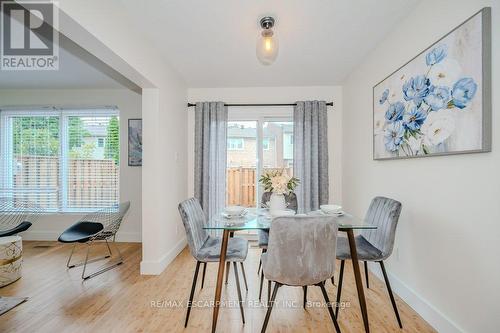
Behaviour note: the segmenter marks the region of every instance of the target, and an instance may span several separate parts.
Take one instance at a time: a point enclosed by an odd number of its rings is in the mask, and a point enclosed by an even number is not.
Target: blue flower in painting
[[[381,105],[385,103],[387,100],[389,94],[389,90],[387,88],[383,93],[379,101],[379,102]]]
[[[472,78],[463,78],[459,80],[453,85],[452,94],[451,92],[453,104],[457,107],[461,109],[465,108],[467,103],[473,98],[477,90],[477,85]]]
[[[410,111],[404,115],[404,122],[403,124],[406,129],[413,131],[420,129],[420,128],[424,122],[427,116],[426,112],[421,109],[421,108],[415,106],[414,105]]]
[[[426,62],[428,66],[431,66],[438,63],[444,59],[447,55],[447,48],[445,44],[441,44],[431,50],[426,56]]]
[[[411,78],[406,82],[405,82],[402,88],[405,100],[409,101],[413,101],[416,105],[420,105],[423,99],[428,95],[429,91],[430,84],[430,80],[423,75],[419,75]]]
[[[391,123],[392,122],[399,121],[403,119],[403,115],[405,110],[405,106],[402,102],[398,101],[397,103],[391,104],[385,114],[385,117],[387,121]]]
[[[425,103],[430,106],[431,110],[435,111],[446,108],[450,99],[450,88],[443,86],[431,86],[429,90],[429,94],[424,98]]]
[[[403,141],[404,131],[405,133],[404,127],[401,121],[397,121],[389,124],[386,128],[384,134],[384,143],[387,150],[393,152],[398,151],[399,147]]]

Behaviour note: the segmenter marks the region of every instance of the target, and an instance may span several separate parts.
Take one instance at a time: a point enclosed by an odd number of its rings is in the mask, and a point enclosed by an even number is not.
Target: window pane
[[[119,152],[119,122],[118,117],[84,117],[70,116],[68,120],[68,162],[66,166],[68,175],[67,198],[67,207],[71,209],[90,209],[109,206],[119,202],[119,165],[120,161]]]
[[[273,169],[286,169],[288,175],[293,176],[293,122],[287,122],[269,121],[263,123],[263,172]]]
[[[227,141],[228,139],[227,162],[227,175],[226,184],[227,188],[226,197],[226,201],[227,205],[239,205],[247,207],[256,207],[256,176],[257,154],[257,121],[241,121],[239,122],[228,122]]]
[[[4,183],[4,194],[23,201],[30,201],[48,210],[57,210],[60,202],[59,193],[60,182],[59,167],[59,153],[60,149],[59,132],[59,116],[22,116],[20,117],[10,117],[8,121],[11,126],[9,146],[5,152],[3,162],[6,169]]]

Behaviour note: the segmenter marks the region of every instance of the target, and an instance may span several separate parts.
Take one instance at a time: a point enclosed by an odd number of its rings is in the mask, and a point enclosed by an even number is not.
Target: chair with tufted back
[[[268,251],[262,255],[262,269],[266,279],[275,283],[261,332],[265,332],[272,310],[278,289],[283,285],[301,287],[305,290],[307,286],[316,286],[320,287],[330,315],[336,330],[339,333],[340,329],[335,316],[325,288],[325,281],[329,279],[334,275],[335,267],[335,258],[338,226],[333,216],[293,216],[291,217],[277,217],[271,223]]]
[[[355,237],[356,248],[359,260],[364,261],[365,273],[367,288],[369,288],[367,261],[377,262],[380,264],[391,301],[399,325],[402,329],[402,324],[397,307],[387,275],[383,261],[387,259],[392,253],[394,245],[396,228],[402,207],[401,203],[393,199],[382,197],[375,197],[370,204],[365,220],[368,224],[376,225],[378,229],[368,230],[363,230],[360,235]],[[337,257],[341,262],[337,300],[339,303],[341,294],[343,275],[343,271],[345,260],[351,259],[349,245],[346,238],[339,238],[337,245]],[[338,307],[336,310],[338,316]]]
[[[180,203],[178,208],[186,231],[188,245],[191,253],[197,262],[193,279],[185,323],[185,328],[188,322],[199,269],[201,263],[205,264],[204,265],[202,283],[202,288],[205,275],[206,265],[209,262],[218,262],[220,257],[221,245],[221,238],[210,236],[203,227],[206,221],[206,217],[198,200],[193,197]],[[228,242],[226,260],[228,263],[232,262],[234,269],[240,308],[243,323],[245,323],[241,294],[238,272],[237,263],[243,263],[247,256],[248,250],[248,241],[239,237],[231,237]]]

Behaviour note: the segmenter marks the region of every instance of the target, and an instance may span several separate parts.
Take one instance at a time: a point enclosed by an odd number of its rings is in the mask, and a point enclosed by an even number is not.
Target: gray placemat
[[[28,298],[26,297],[0,297],[0,315],[2,315],[20,304],[28,300]]]

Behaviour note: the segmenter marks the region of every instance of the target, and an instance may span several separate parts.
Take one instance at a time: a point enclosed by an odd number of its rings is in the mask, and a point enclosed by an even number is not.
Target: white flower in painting
[[[374,134],[377,135],[382,134],[384,133],[385,121],[384,113],[380,112],[379,112],[375,114],[374,119]]]
[[[417,155],[421,150],[422,142],[422,137],[419,137],[417,138],[413,136],[410,136],[407,141],[408,145],[409,146],[411,150],[413,155]]]
[[[434,86],[446,86],[451,87],[455,82],[461,78],[462,74],[462,69],[460,64],[455,59],[447,58],[442,61],[432,66],[429,72],[428,77]]]
[[[441,143],[447,139],[453,132],[455,128],[455,123],[452,114],[450,110],[442,110],[438,111],[430,112],[421,128],[421,132],[424,134],[423,143],[428,146],[435,146]]]

